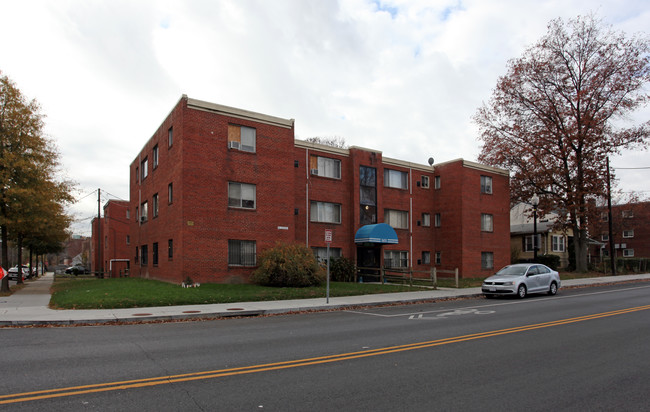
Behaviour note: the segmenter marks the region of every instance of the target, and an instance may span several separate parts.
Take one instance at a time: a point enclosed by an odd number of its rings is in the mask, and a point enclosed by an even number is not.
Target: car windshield
[[[525,274],[528,267],[524,266],[507,266],[497,272],[497,276],[498,275],[521,276]]]

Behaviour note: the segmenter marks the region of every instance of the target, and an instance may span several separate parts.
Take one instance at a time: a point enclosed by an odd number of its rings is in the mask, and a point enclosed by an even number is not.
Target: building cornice
[[[274,126],[290,129],[294,127],[295,119],[286,119],[272,116],[250,111],[222,105],[217,104],[187,97],[187,107],[190,109],[201,110],[231,117],[258,122]]]

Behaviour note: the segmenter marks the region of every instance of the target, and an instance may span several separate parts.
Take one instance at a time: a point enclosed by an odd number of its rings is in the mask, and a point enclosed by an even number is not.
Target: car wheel
[[[526,287],[524,284],[520,284],[517,290],[517,296],[522,299],[526,297],[527,291]]]
[[[548,295],[556,295],[557,291],[557,284],[554,282],[552,282],[549,288]]]

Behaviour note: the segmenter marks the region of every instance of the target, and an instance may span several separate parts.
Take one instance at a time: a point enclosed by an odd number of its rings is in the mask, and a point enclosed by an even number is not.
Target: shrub
[[[317,260],[312,251],[304,245],[279,243],[273,247],[262,252],[259,259],[259,266],[254,272],[251,278],[252,282],[258,284],[266,286],[287,287],[300,287],[317,286],[321,284],[325,281],[325,275],[318,264]]]
[[[545,255],[539,255],[537,258],[537,263],[539,263],[543,264],[547,266],[553,270],[557,270],[560,265],[560,257],[557,255],[553,255],[547,254]]]
[[[342,257],[335,259],[331,259],[330,264],[330,275],[332,281],[347,282],[354,282],[355,277],[357,269],[355,264],[350,260],[344,257]]]

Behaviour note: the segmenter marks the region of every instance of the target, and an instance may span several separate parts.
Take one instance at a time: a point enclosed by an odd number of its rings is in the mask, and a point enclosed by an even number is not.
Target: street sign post
[[[330,245],[332,241],[333,234],[331,229],[325,229],[325,241],[327,245],[327,266],[326,289],[326,303],[329,304],[330,284]]]

